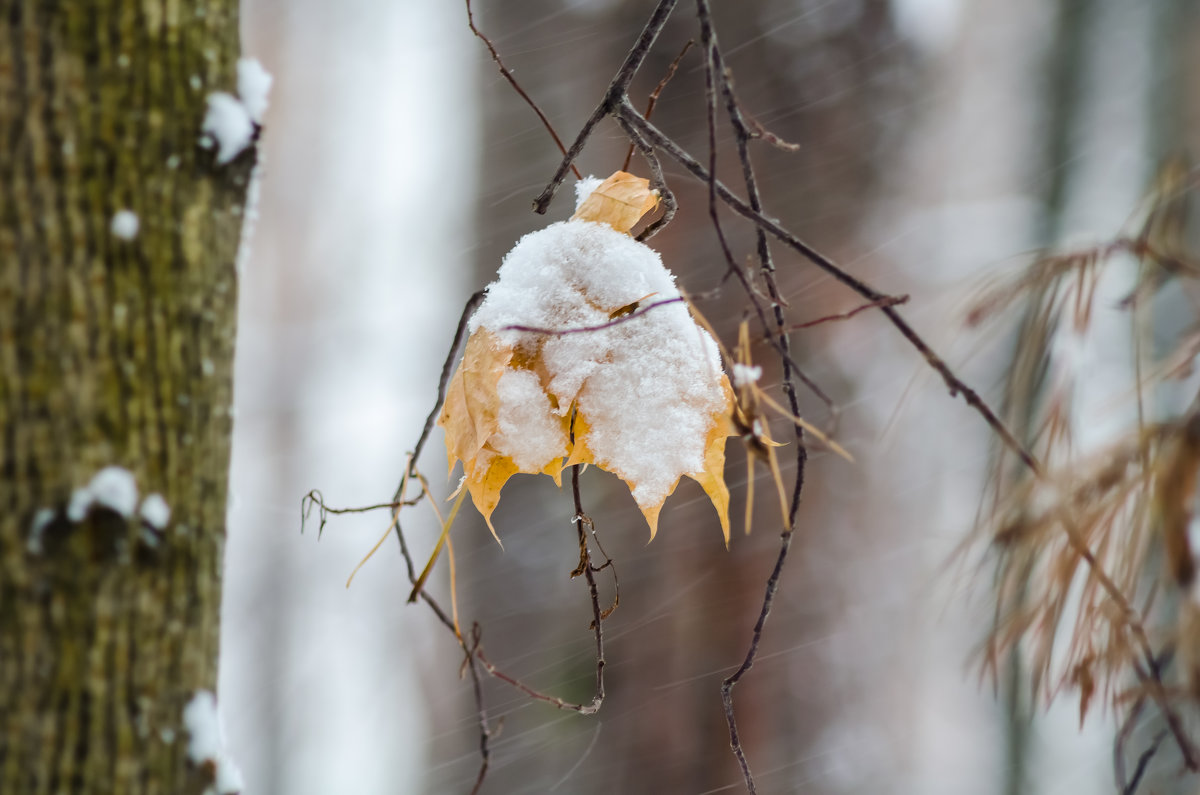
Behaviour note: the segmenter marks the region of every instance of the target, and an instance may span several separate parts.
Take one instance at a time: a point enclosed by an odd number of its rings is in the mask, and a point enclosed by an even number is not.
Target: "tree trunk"
[[[256,161],[253,147],[225,166],[198,144],[209,92],[233,92],[239,44],[237,0],[197,3],[147,0],[5,0],[0,11],[0,435],[0,536],[0,793],[200,793],[213,782],[213,765],[191,763],[182,712],[197,690],[215,690],[230,437],[236,294],[235,264],[247,186]],[[121,495],[67,510],[73,495],[108,465],[129,470],[141,494],[161,493],[170,509],[169,522],[109,508]]]

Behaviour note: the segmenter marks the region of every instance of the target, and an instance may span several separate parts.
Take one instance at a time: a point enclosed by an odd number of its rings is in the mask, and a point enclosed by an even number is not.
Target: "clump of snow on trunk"
[[[217,147],[216,163],[221,166],[232,161],[251,144],[268,104],[268,95],[273,79],[256,59],[243,58],[239,60],[237,67],[238,96],[219,91],[210,93],[207,99],[207,111],[202,124],[202,145],[208,148]]]
[[[218,713],[215,695],[209,690],[198,690],[183,710],[183,725],[189,736],[188,759],[198,766],[208,764],[213,767],[213,782],[205,791],[205,795],[235,795],[243,790],[244,784],[240,771],[229,755],[225,745],[224,735]]]
[[[75,522],[82,521],[93,505],[100,505],[128,518],[132,517],[137,507],[138,492],[135,478],[129,470],[119,466],[107,466],[98,471],[91,479],[87,486],[75,490],[72,494],[67,510],[68,519]]]
[[[238,94],[251,120],[260,125],[268,105],[268,97],[274,78],[261,64],[256,58],[241,58],[237,64]]]
[[[122,209],[113,214],[110,224],[110,232],[119,239],[129,241],[137,237],[140,225],[139,216],[130,209]]]

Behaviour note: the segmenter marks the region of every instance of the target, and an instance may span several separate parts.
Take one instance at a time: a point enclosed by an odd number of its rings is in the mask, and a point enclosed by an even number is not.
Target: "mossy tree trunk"
[[[209,91],[234,91],[239,42],[237,0],[6,0],[0,7],[0,507],[0,793],[198,793],[209,785],[213,770],[189,763],[181,711],[197,689],[215,689],[230,439],[237,255],[245,197],[255,158],[253,148],[223,167],[198,143]],[[110,464],[131,471],[142,494],[161,492],[172,512],[164,529],[95,504],[83,519],[73,522],[66,509],[73,492]],[[113,233],[113,216],[123,209],[137,214],[138,232],[130,240]]]

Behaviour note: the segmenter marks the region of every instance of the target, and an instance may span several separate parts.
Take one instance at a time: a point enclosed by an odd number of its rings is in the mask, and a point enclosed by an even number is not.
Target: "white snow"
[[[140,516],[146,523],[155,528],[161,530],[165,528],[169,521],[170,515],[170,507],[160,493],[152,493],[143,500],[139,512]]]
[[[493,444],[504,450],[522,470],[535,471],[542,469],[557,457],[561,457],[568,444],[568,435],[562,419],[550,413],[551,407],[549,397],[543,389],[537,375],[533,371],[508,369],[498,383],[498,393],[501,403],[499,414],[500,431],[493,439]]]
[[[762,368],[759,366],[746,365],[739,363],[733,363],[731,369],[731,375],[734,387],[740,387],[759,381],[762,375]]]
[[[237,80],[239,97],[249,116],[256,123],[261,124],[265,111],[268,106],[268,95],[273,82],[273,77],[256,58],[240,58],[237,64]]]
[[[566,221],[524,236],[506,257],[483,303],[470,322],[470,329],[487,328],[509,346],[539,346],[545,373],[541,379],[531,371],[509,371],[501,380],[500,434],[490,442],[495,451],[511,457],[524,471],[538,471],[554,445],[564,442],[562,426],[546,418],[547,392],[558,399],[557,417],[565,417],[574,402],[590,428],[588,443],[598,465],[632,484],[634,499],[643,507],[660,503],[682,475],[703,472],[706,437],[715,416],[725,405],[719,378],[721,367],[718,349],[711,337],[697,326],[683,302],[661,305],[631,320],[610,325],[612,312],[639,301],[642,306],[681,295],[656,251],[605,225],[584,221]],[[515,325],[553,329],[606,326],[598,330],[556,336],[504,329]],[[529,420],[540,411],[541,420]]]
[[[209,148],[217,146],[217,164],[222,165],[230,162],[249,146],[268,106],[268,97],[273,78],[255,58],[241,58],[237,65],[238,97],[225,92],[214,92],[208,95],[208,109],[202,125],[202,145]]]
[[[192,762],[199,764],[216,756],[222,745],[216,709],[215,695],[211,691],[198,690],[183,710],[183,724],[189,735],[188,756]]]
[[[129,470],[119,466],[108,466],[97,472],[89,483],[88,489],[91,493],[93,502],[109,508],[127,517],[133,516],[137,503],[138,493],[135,478]]]
[[[219,165],[228,163],[240,154],[251,142],[254,132],[254,123],[247,109],[239,99],[225,92],[214,92],[208,95],[208,109],[202,125],[202,130],[209,149],[215,144],[218,148],[216,161]]]
[[[139,218],[136,213],[128,209],[122,209],[113,214],[110,225],[110,231],[117,238],[128,241],[136,238],[139,230]]]
[[[138,493],[135,478],[129,470],[119,466],[107,466],[98,471],[92,478],[87,486],[73,490],[67,509],[67,518],[74,522],[83,521],[93,503],[104,506],[126,517],[132,517],[137,506]]]
[[[209,762],[215,767],[214,783],[206,791],[206,795],[234,795],[245,787],[240,771],[228,754],[218,713],[215,695],[209,690],[198,690],[183,710],[183,725],[189,736],[188,747],[188,757],[193,764],[200,765]]]
[[[600,178],[590,175],[579,180],[575,183],[576,209],[577,211],[582,204],[604,181]]]
[[[68,519],[73,522],[80,522],[85,518],[92,503],[92,495],[88,489],[85,487],[73,490],[66,512]]]
[[[30,533],[27,542],[27,549],[30,554],[39,555],[43,552],[43,537],[45,529],[54,519],[55,511],[48,508],[41,508],[35,512],[31,525]]]
[[[210,790],[217,795],[234,795],[243,791],[245,786],[241,772],[237,765],[227,756],[223,756],[216,768],[216,775],[214,783]]]

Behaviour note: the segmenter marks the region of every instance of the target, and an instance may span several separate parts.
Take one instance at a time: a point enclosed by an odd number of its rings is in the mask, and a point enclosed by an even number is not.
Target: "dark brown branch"
[[[473,34],[483,42],[489,51],[501,74],[518,94],[535,113],[549,133],[562,154],[567,155],[565,146],[545,114],[523,88],[504,64],[498,52],[489,38],[478,29],[474,22],[471,0],[466,0],[469,27]],[[583,179],[579,171],[572,163],[571,168],[577,179]]]
[[[672,221],[677,209],[677,202],[665,179],[661,164],[654,149],[630,126],[621,122],[619,115],[617,121],[646,161],[651,173],[651,187],[658,192],[663,208],[663,213],[659,218],[644,229],[636,238],[639,242],[645,242]]]
[[[693,45],[694,41],[689,39],[669,67],[666,74],[658,84],[649,97],[644,115],[647,119],[651,118],[657,102],[661,93],[669,82],[674,76],[682,59]],[[631,142],[622,166],[621,171],[628,171],[637,143]]]
[[[1155,701],[1167,724],[1167,729],[1174,739],[1181,753],[1186,769],[1195,772],[1200,769],[1200,757],[1185,728],[1181,716],[1171,706],[1163,677],[1162,665],[1154,653],[1148,637],[1140,623],[1130,622],[1130,629],[1141,651],[1149,674],[1143,674],[1139,666],[1134,666],[1143,682],[1147,685],[1150,695]],[[1164,654],[1169,658],[1174,652],[1169,648]],[[1119,605],[1121,600],[1113,599]]]
[[[729,271],[737,276],[748,294],[753,292],[748,276],[734,259],[719,218],[716,187],[717,161],[717,148],[716,129],[717,107],[715,81],[716,57],[715,53],[716,45],[715,35],[708,19],[701,9],[701,45],[704,51],[705,73],[706,121],[708,140],[708,210],[711,223],[716,234]],[[628,108],[633,107],[628,103],[624,103]]]
[[[585,714],[592,714],[600,708],[605,696],[604,677],[605,660],[602,622],[605,615],[600,606],[597,584],[595,578],[595,569],[591,563],[585,524],[594,531],[592,520],[583,511],[579,483],[579,478],[582,466],[577,464],[572,467],[572,489],[575,512],[573,520],[578,532],[581,554],[580,567],[588,586],[593,614],[592,628],[594,632],[597,665],[596,672],[595,694],[589,710],[580,710]]]
[[[409,581],[416,589],[419,577],[401,525],[398,512],[405,503],[400,500],[408,477],[418,478],[417,461],[428,439],[445,398],[446,390],[465,337],[469,319],[483,299],[486,291],[479,290],[470,296],[464,306],[440,376],[436,401],[425,422],[421,433],[410,457],[407,472],[398,485],[392,501],[396,506],[392,520]],[[470,644],[460,633],[457,623],[424,588],[418,590],[419,597],[432,611],[438,619],[455,637],[464,653],[464,664],[472,678],[480,736],[481,763],[471,795],[480,791],[490,765],[490,727],[475,652],[478,646],[478,632],[474,632]],[[425,495],[424,488],[416,500]]]
[[[734,128],[744,180],[753,210],[762,211],[756,181],[746,144],[748,137],[729,83],[729,76],[723,66],[707,0],[697,0],[697,11],[705,53],[710,155],[708,172],[709,210],[731,270],[737,274],[765,329],[768,324],[756,293],[730,255],[718,222],[716,210],[717,181],[715,130],[716,105],[715,82],[719,76],[727,113]],[[795,424],[797,444],[797,467],[788,519],[781,533],[780,547],[772,573],[768,580],[760,610],[747,651],[738,669],[723,681],[720,690],[732,750],[738,762],[748,793],[755,795],[756,786],[738,730],[732,691],[754,664],[766,621],[771,611],[779,582],[790,548],[795,520],[803,485],[807,452],[801,427]],[[791,372],[790,341],[784,327],[784,318],[769,248],[763,229],[757,228],[756,239],[761,273],[765,280],[771,297],[779,351],[782,357],[784,389],[795,415],[800,415]]]

